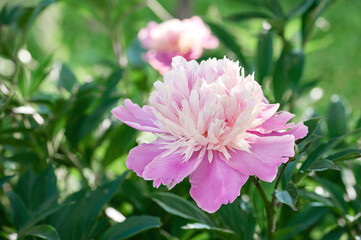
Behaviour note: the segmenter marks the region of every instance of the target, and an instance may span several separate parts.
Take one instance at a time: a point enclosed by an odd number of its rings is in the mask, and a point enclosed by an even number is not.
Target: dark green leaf
[[[268,31],[260,33],[258,41],[257,54],[257,80],[261,86],[264,78],[269,72],[272,61],[273,50],[273,46],[272,35],[273,35],[272,31]]]
[[[339,137],[334,138],[325,143],[322,143],[314,149],[314,150],[308,157],[302,165],[300,169],[301,173],[302,172],[308,168],[309,166],[323,155],[329,150],[340,144],[344,139],[346,137],[353,134],[357,133],[361,131],[361,129],[356,129],[352,131],[351,131],[344,135]]]
[[[224,45],[226,47],[234,53],[237,57],[241,64],[246,70],[246,71],[250,71],[249,67],[243,54],[240,46],[236,43],[235,38],[235,37],[230,34],[225,28],[215,23],[209,22],[207,22],[212,31]]]
[[[106,166],[111,163],[117,158],[126,152],[124,151],[127,150],[134,144],[135,144],[135,139],[137,131],[134,129],[124,124],[121,125],[119,125],[116,129],[112,131],[111,136],[109,136],[110,142],[107,148],[103,162],[104,166]]]
[[[150,198],[157,203],[161,207],[166,211],[174,215],[193,220],[213,226],[213,222],[210,217],[197,207],[192,204],[183,198],[171,193],[160,192],[158,193],[153,193]]]
[[[347,149],[349,150],[344,150],[328,156],[326,158],[334,162],[336,162],[341,161],[354,159],[361,158],[361,149]]]
[[[12,222],[14,226],[18,231],[28,218],[28,212],[24,202],[23,201],[15,192],[8,192],[8,194],[7,194],[10,201],[11,209],[11,216]]]
[[[314,134],[318,127],[322,118],[323,117],[317,117],[308,120],[304,122],[305,126],[309,127],[308,128],[308,132],[306,136],[302,139],[297,140],[296,143],[298,144],[310,138]]]
[[[91,231],[101,210],[108,201],[109,201],[125,178],[128,172],[114,180],[99,187],[94,191],[88,192],[84,190],[72,195],[71,198],[66,200],[66,202],[73,202],[73,204],[67,207],[62,211],[53,216],[51,221],[56,228],[61,238],[62,239],[73,240],[84,239],[92,233]]]
[[[284,93],[288,90],[292,88],[294,90],[296,89],[301,78],[303,69],[304,57],[303,52],[295,50],[291,50],[291,46],[286,45],[283,50],[276,65],[273,81],[273,85],[274,95],[277,102],[283,103],[285,99],[284,98]]]
[[[287,185],[286,190],[281,191],[279,190],[275,190],[275,194],[277,198],[280,202],[285,204],[289,206],[294,210],[297,211],[296,204],[298,200],[298,190],[295,184],[291,182]]]
[[[324,196],[318,195],[317,193],[308,191],[301,189],[299,191],[299,195],[300,195],[302,199],[307,200],[312,200],[312,205],[315,206],[325,206],[330,207],[334,206],[333,202],[328,198]]]
[[[328,110],[327,118],[328,130],[329,136],[332,138],[344,135],[347,131],[346,124],[346,113],[345,108],[343,104],[339,98],[336,99],[338,100],[332,101],[332,102]]]
[[[20,232],[20,233],[27,232],[29,228],[30,229],[37,223],[42,220],[43,220],[48,216],[52,214],[65,207],[69,203],[65,203],[61,204],[55,204],[46,208],[47,209],[41,209],[34,213],[30,215],[29,216],[29,217],[25,224],[21,227]]]
[[[60,239],[57,232],[54,227],[53,227],[50,225],[39,225],[30,229],[30,230],[23,234],[23,236],[29,235],[32,236],[38,237],[43,239],[52,240],[60,240]]]
[[[8,6],[10,5],[4,5],[0,13],[0,23],[4,25],[9,25],[17,21],[20,16],[21,16],[22,12],[22,10],[20,6],[18,5]]]
[[[334,228],[325,235],[323,236],[322,240],[339,240],[344,233],[345,233],[347,229],[344,227],[338,226]]]
[[[109,228],[105,233],[100,236],[99,240],[118,240],[125,239],[140,233],[149,229],[155,228],[159,228],[162,225],[160,220],[158,217],[146,216],[134,216],[127,218],[124,222],[120,223],[118,223]]]
[[[323,217],[325,217],[328,212],[328,209],[324,207],[315,207],[305,206],[302,210],[298,211],[287,223],[285,228],[281,228],[277,231],[275,233],[275,239],[292,239],[293,236],[298,233],[302,231],[315,224],[318,224]]]
[[[336,170],[340,170],[333,162],[327,159],[318,159],[309,166],[307,170],[312,171],[323,171],[331,169]]]
[[[73,88],[73,87],[77,82],[77,80],[75,76],[71,70],[67,65],[63,64],[62,63],[61,68],[57,82],[58,83],[58,87],[66,89],[69,92],[71,92]]]
[[[5,176],[0,178],[0,188],[1,188],[3,184],[11,180],[14,176],[15,175],[11,175],[9,176]]]
[[[244,12],[240,13],[236,13],[231,15],[225,18],[232,21],[237,21],[237,22],[250,19],[257,18],[264,19],[273,18],[270,15],[262,12]]]
[[[287,18],[291,18],[299,16],[303,14],[313,5],[314,1],[315,0],[304,0],[298,5],[294,8],[287,14]]]
[[[15,93],[13,95],[7,99],[6,100],[4,103],[1,103],[0,108],[0,117],[1,115],[4,111],[10,102],[13,97],[14,97]]]
[[[318,17],[322,14],[325,9],[329,7],[329,5],[336,1],[334,0],[326,0],[322,1],[313,1],[313,4],[306,10],[302,16],[302,35],[303,45],[305,45],[311,37],[314,28],[314,24]]]
[[[322,185],[330,194],[330,198],[331,200],[334,204],[341,212],[340,213],[346,214],[348,210],[348,205],[343,196],[346,192],[346,190],[342,187],[327,179],[326,179],[319,177],[313,176],[314,180]]]
[[[24,8],[23,14],[21,16],[18,20],[18,26],[22,29],[28,29],[30,26],[42,11],[47,7],[56,2],[53,0],[42,0],[37,6],[28,8]]]

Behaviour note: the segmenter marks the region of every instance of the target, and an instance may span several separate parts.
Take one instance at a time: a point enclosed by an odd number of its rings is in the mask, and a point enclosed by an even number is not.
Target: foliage
[[[206,52],[203,58],[228,56],[240,61],[249,73],[254,71],[268,98],[281,103],[282,108],[301,115],[306,113],[306,106],[315,106],[307,96],[312,89],[320,84],[320,79],[304,78],[309,54],[306,47],[317,43],[317,20],[333,6],[334,0],[313,0],[283,1],[279,0],[251,1],[194,1],[192,9],[185,9],[170,1],[148,1],[44,0],[39,1],[11,1],[0,4],[0,235],[0,239],[14,239],[14,234],[20,239],[126,239],[265,239],[271,233],[277,239],[357,239],[361,234],[361,148],[359,140],[361,135],[361,122],[355,114],[350,114],[349,106],[342,97],[333,97],[331,102],[322,99],[329,107],[321,119],[316,113],[305,123],[309,128],[309,134],[295,148],[299,154],[280,167],[277,179],[272,183],[265,183],[256,179],[242,187],[242,196],[211,215],[202,211],[190,200],[188,183],[182,182],[169,192],[164,186],[154,190],[151,184],[126,171],[125,161],[128,151],[140,141],[148,141],[151,137],[142,135],[112,118],[110,112],[123,98],[130,98],[141,105],[160,75],[141,59],[142,50],[136,38],[137,31],[152,19],[158,21],[165,17],[156,10],[163,7],[176,16],[196,13],[204,18],[222,45],[219,49]],[[267,204],[273,209],[271,222],[275,228],[270,228],[266,216]],[[252,41],[242,38],[243,33],[253,33],[256,37]],[[216,8],[222,9],[213,15]]]

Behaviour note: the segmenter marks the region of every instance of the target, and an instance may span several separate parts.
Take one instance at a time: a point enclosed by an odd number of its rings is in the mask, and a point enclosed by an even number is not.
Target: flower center
[[[171,142],[165,146],[168,154],[175,152],[182,153],[186,162],[197,151],[200,159],[208,152],[208,160],[212,161],[214,150],[222,154],[226,159],[230,158],[229,150],[236,149],[246,151],[251,151],[248,138],[252,135],[246,131],[262,124],[257,117],[263,105],[262,101],[263,95],[260,87],[253,79],[251,75],[244,77],[244,73],[240,74],[238,64],[226,59],[219,61],[213,59],[202,63],[196,68],[197,63],[193,61],[187,62],[185,66],[173,66],[173,70],[164,75],[164,83],[158,81],[155,85],[156,89],[150,97],[150,102],[154,109],[154,113],[158,120],[157,125],[169,134],[159,136]]]

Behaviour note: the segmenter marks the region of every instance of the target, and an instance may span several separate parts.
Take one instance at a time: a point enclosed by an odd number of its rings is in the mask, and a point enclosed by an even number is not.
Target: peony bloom
[[[155,89],[149,99],[150,106],[139,107],[128,99],[124,102],[125,106],[116,107],[112,112],[119,120],[136,129],[151,132],[158,135],[158,139],[148,145],[144,143],[132,149],[127,158],[126,165],[146,180],[153,180],[154,186],[167,185],[171,188],[188,176],[191,184],[190,194],[200,208],[208,212],[215,212],[223,204],[234,201],[240,194],[240,190],[250,175],[255,175],[263,181],[271,182],[275,179],[279,165],[286,162],[288,158],[294,156],[294,144],[296,139],[302,138],[309,132],[302,122],[297,124],[287,122],[295,116],[286,111],[276,112],[280,104],[269,104],[263,94],[261,87],[254,79],[253,75],[245,76],[237,62],[233,62],[226,58],[220,60],[210,59],[199,64],[195,61],[187,61],[182,57],[174,57],[172,64],[172,70],[165,74],[163,82],[157,81],[154,85]]]
[[[152,22],[148,23],[147,27],[142,29],[141,30],[138,35],[139,40],[144,48],[149,49],[144,57],[150,64],[154,68],[163,74],[171,69],[172,58],[179,55],[184,57],[187,60],[197,59],[202,55],[203,49],[213,49],[217,47],[219,43],[217,38],[211,34],[209,29],[199,17],[195,16],[191,18],[182,20],[176,19],[169,20],[159,24]]]

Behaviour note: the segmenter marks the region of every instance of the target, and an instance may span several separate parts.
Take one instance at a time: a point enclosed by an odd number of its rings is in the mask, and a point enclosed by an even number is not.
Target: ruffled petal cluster
[[[217,38],[211,34],[210,30],[198,16],[195,16],[191,18],[182,20],[176,19],[172,19],[159,24],[155,22],[149,22],[146,28],[141,29],[138,35],[138,38],[144,48],[149,49],[144,56],[147,61],[157,70],[162,74],[163,74],[171,69],[172,58],[176,56],[182,56],[187,60],[198,59],[202,54],[204,49],[213,49],[217,47],[219,43]]]
[[[288,161],[288,157],[293,157],[295,140],[305,137],[308,131],[306,126],[301,122],[297,124],[288,122],[295,116],[287,111],[277,112],[280,104],[270,104],[264,96],[261,87],[254,79],[253,75],[246,76],[237,63],[225,58],[220,60],[210,59],[199,64],[195,61],[187,61],[182,57],[174,57],[172,64],[172,69],[163,76],[164,81],[157,81],[154,85],[155,89],[149,99],[150,106],[140,107],[129,100],[125,100],[125,105],[113,109],[113,114],[124,123],[139,130],[151,132],[158,135],[157,141],[147,144],[141,144],[130,151],[126,163],[127,167],[135,171],[137,175],[147,180],[152,180],[154,187],[158,187],[162,184],[171,188],[188,176],[191,184],[190,194],[200,208],[208,212],[214,212],[219,209],[221,205],[234,201],[240,194],[240,189],[252,174],[262,180],[269,182],[273,181],[277,174],[278,166]]]

